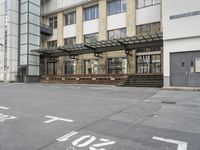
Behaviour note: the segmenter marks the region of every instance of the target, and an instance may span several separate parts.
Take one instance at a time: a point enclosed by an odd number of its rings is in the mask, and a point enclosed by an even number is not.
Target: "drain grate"
[[[161,103],[166,104],[171,104],[175,105],[177,103],[173,101],[161,101]]]

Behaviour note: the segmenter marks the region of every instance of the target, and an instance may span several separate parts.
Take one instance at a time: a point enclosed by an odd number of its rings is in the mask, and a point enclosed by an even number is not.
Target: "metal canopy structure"
[[[77,56],[83,54],[95,53],[94,54],[95,56],[100,57],[99,54],[103,53],[104,52],[114,51],[125,50],[128,55],[130,50],[137,49],[145,48],[158,47],[162,47],[163,45],[163,34],[161,33],[156,33],[154,34],[140,35],[129,37],[118,39],[103,41],[99,41],[91,43],[86,43],[71,45],[66,45],[58,47],[52,48],[43,48],[35,50],[32,50],[38,53],[39,53],[45,57],[51,57],[70,56]]]

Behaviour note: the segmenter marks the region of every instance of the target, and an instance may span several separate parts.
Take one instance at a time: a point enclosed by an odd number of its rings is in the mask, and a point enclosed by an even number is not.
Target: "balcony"
[[[40,29],[41,34],[43,34],[49,36],[53,35],[53,28],[50,27],[50,26],[43,24],[41,24]]]

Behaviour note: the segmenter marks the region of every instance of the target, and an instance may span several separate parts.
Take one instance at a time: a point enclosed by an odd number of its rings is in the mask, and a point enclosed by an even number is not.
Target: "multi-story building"
[[[134,80],[130,75],[139,76],[139,79],[143,79],[158,80],[154,77],[164,77],[165,86],[169,86],[171,81],[171,86],[181,86],[180,81],[182,80],[177,72],[178,68],[170,61],[174,59],[175,64],[184,55],[188,61],[190,56],[174,52],[185,51],[194,51],[190,55],[197,56],[199,48],[198,42],[200,33],[197,27],[199,20],[198,0],[194,0],[192,3],[188,0],[181,1],[177,0],[161,1],[163,0],[62,0],[16,0],[12,1],[0,0],[0,16],[6,21],[0,22],[0,31],[5,34],[0,34],[0,41],[3,45],[3,50],[0,54],[1,59],[0,78],[5,80],[4,76],[7,76],[7,81],[14,81],[17,74],[19,80],[36,81],[42,76],[44,80],[50,81],[52,79],[62,82],[69,82],[74,79],[78,81],[82,79],[94,81],[98,80],[103,83],[120,79],[120,77]],[[198,80],[199,76],[198,71],[199,63],[198,58],[192,58],[193,62],[190,62],[192,74],[190,77],[190,84],[184,84],[184,86],[199,86],[199,83],[192,79]],[[39,55],[34,50],[35,48],[41,54],[39,60]],[[188,66],[185,62],[181,62],[182,66]],[[16,18],[15,22],[8,19]],[[7,42],[11,39],[15,39],[15,41]],[[12,31],[12,34],[7,33],[6,31]],[[192,24],[191,28],[186,27]],[[15,48],[11,43],[15,43]],[[187,70],[185,74],[189,75]],[[175,3],[179,3],[178,7]],[[162,32],[164,37],[162,39]]]
[[[42,46],[48,48],[61,46],[65,45],[85,43],[94,43],[97,41],[107,41],[115,39],[119,39],[139,35],[150,34],[154,34],[162,32],[161,21],[161,7],[160,0],[95,0],[85,1],[81,0],[73,1],[50,1],[43,1],[42,8],[42,23],[50,26],[53,30],[52,34],[47,34],[42,37]],[[53,60],[51,59],[43,59],[44,64],[41,71],[43,75],[65,75],[72,74],[87,75],[91,74],[96,75],[101,74],[148,74],[161,75],[163,71],[162,68],[162,46],[158,47],[149,47],[141,48],[140,50],[136,49],[131,49],[131,55],[127,55],[125,49],[116,49],[116,51],[108,51],[101,54],[101,57],[94,56],[94,53],[79,55],[77,60],[67,57]]]

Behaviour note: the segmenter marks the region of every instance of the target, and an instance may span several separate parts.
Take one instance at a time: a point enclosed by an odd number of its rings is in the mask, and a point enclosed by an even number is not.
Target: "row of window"
[[[111,0],[109,1],[108,2],[108,15],[113,15],[119,13],[126,12],[126,0]],[[94,6],[85,8],[84,11],[84,21],[87,21],[99,18],[99,6],[97,5]],[[160,0],[137,0],[137,8],[141,8],[153,5],[161,3],[160,2]],[[76,24],[76,11],[68,13],[65,16],[65,25],[66,25]],[[49,23],[50,27],[55,28],[53,29],[57,28],[57,17],[53,17],[49,18]]]
[[[146,24],[142,25],[138,25],[136,28],[136,34],[139,35],[150,34],[155,33],[159,33],[161,29],[160,28],[160,22],[157,22],[155,23]],[[122,28],[120,29],[119,29],[108,31],[108,40],[110,40],[124,38],[128,35],[127,34],[126,28]],[[84,42],[87,43],[95,42],[99,40],[99,35],[98,33],[94,33],[92,34],[84,35]],[[69,37],[71,38],[66,38],[64,41],[65,45],[69,45],[76,44],[76,37]],[[51,41],[46,45],[49,47],[55,47],[57,46],[57,42],[55,41]]]
[[[115,39],[124,38],[126,37],[126,28],[121,28],[123,29],[119,29],[108,31],[108,39],[111,40]],[[84,35],[84,42],[87,43],[95,42],[99,40],[99,34],[97,33],[92,34]],[[64,44],[67,45],[71,45],[76,44],[76,37],[72,37],[64,39]],[[48,48],[53,47],[57,47],[57,41],[51,41],[47,42],[47,44]]]
[[[127,74],[127,69],[128,67],[127,62],[127,58],[123,57],[117,57],[113,58],[108,58],[107,61],[107,67],[100,65],[99,61],[98,59],[84,60],[83,64],[84,66],[84,71],[83,69],[84,74],[97,74],[102,73],[100,72],[106,68],[107,68],[108,75],[109,74]],[[160,74],[161,72],[161,55],[159,54],[154,54],[152,55],[144,55],[138,56],[136,57],[137,61],[137,73],[140,74]],[[64,67],[65,74],[75,74],[76,66],[76,65],[75,61],[71,60],[67,61],[66,60]],[[56,63],[48,63],[47,74],[50,75],[56,75],[57,70],[56,72],[57,67]]]

